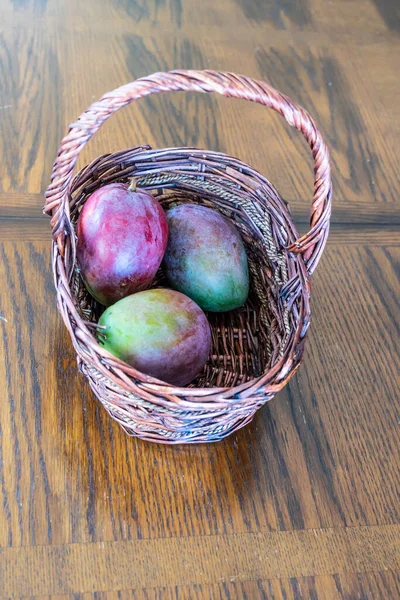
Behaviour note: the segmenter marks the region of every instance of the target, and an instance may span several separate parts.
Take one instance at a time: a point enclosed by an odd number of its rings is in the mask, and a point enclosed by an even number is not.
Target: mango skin
[[[249,273],[246,252],[238,230],[224,217],[214,209],[192,204],[183,204],[167,211],[168,231],[168,243],[163,265],[165,273],[171,286],[190,297],[204,310],[215,312],[229,311],[242,306],[248,297],[249,289]]]
[[[120,299],[133,293],[147,288],[151,283],[161,263],[167,243],[167,223],[164,211],[154,197],[145,190],[130,191],[127,185],[122,183],[113,183],[102,187],[93,192],[87,200],[80,214],[77,225],[77,259],[85,285],[93,297],[102,304],[108,306]]]
[[[191,299],[176,291],[165,289],[153,289],[140,292],[122,299],[107,309],[100,317],[99,324],[105,326],[100,335],[105,335],[104,348],[117,357],[144,373],[171,384],[179,386],[187,385],[196,377],[203,367],[210,353],[211,345],[211,336],[210,327],[204,313]]]

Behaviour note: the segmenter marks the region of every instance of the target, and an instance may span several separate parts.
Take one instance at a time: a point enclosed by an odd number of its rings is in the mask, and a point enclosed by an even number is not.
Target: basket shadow
[[[181,506],[191,507],[192,514],[201,513],[212,524],[212,515],[223,498],[235,521],[243,520],[242,507],[250,502],[253,486],[257,485],[259,461],[254,460],[260,447],[260,435],[258,427],[251,423],[218,443],[169,446],[147,442],[126,435],[122,428],[113,421],[92,392],[84,376],[78,372],[74,350],[65,327],[60,321],[54,331],[55,399],[59,413],[59,432],[53,432],[53,443],[62,446],[56,449],[63,457],[66,489],[71,511],[104,524],[114,522],[123,523],[123,534],[118,531],[113,532],[113,538],[147,535],[149,507],[162,503],[171,519],[177,518],[177,495]],[[112,498],[114,515],[110,514],[110,503],[105,498]],[[141,507],[137,508],[139,494]],[[86,505],[90,498],[91,506]]]

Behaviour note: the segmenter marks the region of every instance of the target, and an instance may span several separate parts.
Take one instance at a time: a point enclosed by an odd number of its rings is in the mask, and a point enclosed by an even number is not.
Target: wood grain
[[[6,282],[0,298],[2,308],[5,362],[1,376],[8,383],[0,406],[2,430],[3,492],[6,499],[0,524],[0,546],[117,540],[327,527],[396,524],[398,519],[398,433],[399,411],[396,401],[399,365],[395,319],[399,306],[396,294],[399,247],[329,246],[313,290],[314,318],[305,362],[299,374],[283,392],[260,412],[252,425],[221,444],[188,448],[164,448],[127,438],[120,429],[95,402],[83,378],[77,374],[69,338],[52,306],[54,302],[47,243],[2,243],[2,280]]]
[[[40,546],[18,549],[6,549],[1,552],[0,579],[0,594],[4,596],[18,596],[68,593],[72,591],[91,592],[127,589],[209,584],[213,582],[248,581],[280,576],[284,578],[315,576],[339,573],[392,571],[400,568],[400,558],[397,551],[400,526],[386,526],[379,529],[371,528],[285,532],[180,538],[92,544],[74,544],[67,546]],[[373,553],[369,552],[371,544],[377,550]]]
[[[399,356],[399,225],[400,119],[398,61],[400,46],[399,8],[396,0],[302,0],[295,2],[272,0],[86,0],[0,0],[0,379],[0,597],[129,599],[224,598],[281,600],[384,599],[400,597]],[[102,93],[139,76],[176,67],[229,69],[267,80],[304,105],[317,118],[331,148],[335,195],[330,239],[312,285],[312,321],[303,368],[277,398],[260,411],[252,424],[218,445],[163,448],[127,437],[98,404],[78,370],[69,337],[56,310],[50,262],[49,223],[42,215],[43,196],[60,138],[82,110]],[[102,153],[146,142],[156,146],[193,145],[226,151],[250,163],[267,176],[289,202],[300,231],[306,231],[312,192],[312,165],[302,138],[262,107],[208,95],[172,94],[146,99],[114,116],[85,149],[81,164]]]
[[[265,78],[306,106],[319,122],[331,147],[335,181],[335,207],[340,221],[371,222],[375,215],[398,219],[399,211],[398,188],[399,154],[396,150],[399,131],[397,68],[398,41],[381,37],[369,46],[346,42],[335,45],[333,52],[324,37],[295,44],[285,34],[275,41],[264,36],[262,40],[248,39],[248,32],[242,39],[226,40],[221,47],[214,39],[194,37],[190,29],[178,29],[174,38],[164,30],[148,35],[134,28],[121,34],[111,28],[108,32],[59,30],[57,36],[38,24],[23,42],[21,30],[17,27],[5,30],[2,36],[3,78],[8,84],[2,91],[0,106],[11,106],[0,111],[0,145],[2,155],[6,157],[1,185],[4,193],[16,188],[31,193],[43,192],[47,184],[52,159],[44,160],[43,151],[54,157],[58,141],[65,132],[68,124],[89,104],[106,90],[149,72],[168,69],[178,65],[184,68],[201,68],[214,67],[245,72],[251,76]],[[267,175],[302,218],[308,216],[312,182],[311,164],[306,146],[300,136],[264,108],[226,99],[192,94],[171,95],[145,99],[114,117],[97,135],[83,154],[81,164],[107,150],[111,151],[144,142],[157,146],[190,144],[222,150],[239,156]],[[35,72],[42,74],[42,88],[34,80],[27,90],[31,97],[28,122],[21,121],[23,103],[26,99],[24,70],[28,54]],[[46,139],[46,149],[35,144],[32,124],[40,126],[44,114],[46,131],[40,139]],[[84,78],[75,77],[79,72],[86,73]]]
[[[243,581],[232,578],[215,585],[195,584],[191,586],[181,586],[137,589],[115,592],[111,591],[94,593],[97,600],[134,600],[140,598],[148,600],[207,600],[229,600],[240,599],[251,600],[255,599],[266,600],[292,600],[322,598],[326,600],[339,600],[388,598],[392,594],[400,594],[399,586],[400,580],[398,573],[388,571],[370,573],[303,577],[286,579],[285,578],[262,580]],[[84,594],[40,596],[40,600],[47,600],[51,598],[55,600],[79,599],[86,600],[93,598],[93,593]]]

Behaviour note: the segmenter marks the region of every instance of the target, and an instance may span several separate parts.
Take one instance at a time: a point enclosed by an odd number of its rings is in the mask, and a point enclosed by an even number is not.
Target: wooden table
[[[0,301],[2,337],[0,375],[0,597],[68,597],[124,598],[374,599],[400,598],[399,349],[400,102],[400,12],[398,0],[217,0],[0,0]],[[312,294],[313,320],[303,367],[282,393],[258,413],[252,424],[219,444],[202,446],[164,447],[128,438],[96,401],[77,369],[69,337],[56,309],[50,262],[49,220],[41,215],[43,196],[59,142],[70,123],[100,94],[147,73],[179,67],[231,70],[263,78],[306,107],[318,121],[331,149],[334,181],[334,207],[330,240],[314,278]],[[306,231],[312,193],[311,158],[302,137],[264,107],[208,95],[173,94],[145,99],[121,112],[103,127],[82,157],[81,165],[100,154],[145,142],[157,147],[189,144],[235,154],[265,173],[290,203],[301,231]]]

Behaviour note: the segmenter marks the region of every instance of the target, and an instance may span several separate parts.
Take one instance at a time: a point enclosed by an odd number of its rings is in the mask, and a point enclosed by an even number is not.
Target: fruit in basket
[[[106,328],[99,332],[99,340],[110,353],[126,362],[141,372],[175,385],[185,385],[191,382],[202,369],[210,353],[211,339],[210,327],[203,311],[188,297],[178,292],[167,289],[152,289],[128,296],[106,309],[98,323]]]
[[[229,311],[242,306],[248,297],[249,289],[249,272],[245,248],[239,232],[227,219],[215,210],[202,206],[191,204],[183,204],[167,211],[168,229],[168,243],[164,261],[164,270],[171,286],[193,299],[202,309],[215,312]]]
[[[154,278],[162,260],[166,248],[168,228],[164,211],[154,197],[145,190],[130,190],[127,184],[113,183],[99,188],[89,196],[79,216],[77,227],[77,259],[85,285],[94,298],[102,304],[108,306],[124,297],[148,287]]]

